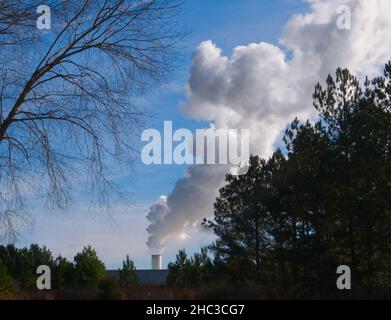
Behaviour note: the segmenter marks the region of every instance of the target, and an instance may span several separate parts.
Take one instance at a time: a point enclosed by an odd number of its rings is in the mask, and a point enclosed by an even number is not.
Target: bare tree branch
[[[92,197],[107,202],[114,187],[108,169],[114,160],[130,164],[135,153],[130,139],[140,128],[143,112],[137,108],[133,100],[139,93],[145,93],[151,88],[166,79],[172,65],[173,50],[181,35],[173,30],[172,21],[180,6],[178,2],[171,0],[120,0],[50,1],[46,3],[52,10],[52,30],[41,31],[35,27],[37,2],[31,1],[16,1],[0,0],[0,224],[6,229],[10,229],[9,217],[22,211],[31,188],[45,193],[49,202],[59,207],[67,207],[71,201],[75,181],[84,176],[91,186],[89,190]]]

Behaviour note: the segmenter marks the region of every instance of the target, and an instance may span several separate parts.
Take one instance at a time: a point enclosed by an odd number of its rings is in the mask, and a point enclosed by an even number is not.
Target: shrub
[[[0,295],[8,295],[14,293],[16,289],[14,281],[8,271],[6,266],[0,261]]]
[[[117,300],[121,299],[121,292],[119,284],[117,279],[113,278],[105,278],[100,281],[99,285],[100,295],[99,293],[99,298],[105,300]]]

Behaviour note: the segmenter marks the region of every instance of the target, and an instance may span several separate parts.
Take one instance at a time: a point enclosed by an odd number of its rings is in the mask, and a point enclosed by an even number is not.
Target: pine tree
[[[136,272],[136,268],[135,268],[133,260],[130,259],[129,255],[127,255],[125,261],[124,259],[122,269],[119,270],[119,277],[120,285],[123,287],[127,287],[132,286],[138,283],[138,278]]]

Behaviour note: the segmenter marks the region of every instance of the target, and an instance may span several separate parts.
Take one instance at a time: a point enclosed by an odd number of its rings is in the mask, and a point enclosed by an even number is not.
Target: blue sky
[[[98,210],[85,204],[82,197],[70,210],[64,211],[53,210],[37,206],[32,213],[35,223],[22,231],[18,245],[22,246],[37,243],[48,246],[55,255],[59,253],[71,259],[84,245],[92,245],[109,268],[118,268],[126,254],[130,254],[139,269],[150,267],[150,258],[148,249],[145,243],[148,235],[145,230],[148,224],[146,217],[149,206],[161,195],[168,195],[173,188],[177,179],[183,177],[185,166],[165,165],[145,166],[138,157],[133,172],[129,174],[121,174],[116,180],[124,190],[129,191],[134,205],[113,204],[116,210],[111,216],[102,213]],[[178,28],[190,30],[190,33],[181,45],[179,58],[177,62],[178,69],[173,73],[170,84],[154,92],[148,100],[154,107],[153,116],[147,119],[147,127],[162,128],[164,119],[173,121],[174,129],[181,128],[195,129],[205,127],[209,124],[187,118],[179,111],[178,102],[186,100],[184,89],[191,63],[191,54],[203,40],[212,40],[226,55],[230,55],[234,47],[263,41],[276,44],[282,33],[282,28],[293,14],[306,12],[308,6],[300,0],[187,0],[178,19]],[[208,244],[213,239],[212,235],[204,232],[196,232],[184,241],[176,238],[169,239],[164,254],[164,265],[173,260],[178,250],[184,247],[190,254],[202,245]]]
[[[192,130],[209,126],[204,122],[199,122],[185,117],[178,108],[178,102],[186,100],[184,93],[184,86],[188,77],[188,72],[191,65],[191,55],[201,42],[207,40],[212,40],[217,46],[223,50],[223,54],[230,55],[233,48],[239,45],[246,45],[253,42],[257,43],[263,41],[277,44],[282,32],[282,28],[293,14],[303,12],[308,8],[302,0],[245,0],[241,1],[235,0],[187,0],[182,13],[179,17],[180,28],[187,28],[192,32],[185,40],[181,53],[182,57],[177,72],[173,75],[172,84],[176,90],[170,90],[155,98],[157,106],[154,110],[154,118],[149,121],[151,127],[156,128],[161,131],[164,119],[173,121],[174,130],[180,128],[187,128]],[[144,201],[152,201],[162,194],[166,194],[173,186],[178,177],[183,174],[184,167],[178,166],[164,166],[146,167],[142,165],[136,169],[146,173],[138,173],[139,178],[134,181],[135,192],[140,191],[136,196]],[[152,182],[156,187],[146,194],[142,191],[149,187]]]

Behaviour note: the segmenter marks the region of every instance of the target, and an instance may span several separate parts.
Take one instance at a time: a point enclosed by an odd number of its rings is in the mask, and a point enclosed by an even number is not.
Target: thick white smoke
[[[192,227],[195,222],[201,217],[208,217],[211,212],[211,205],[218,194],[218,190],[222,184],[224,176],[228,169],[227,166],[209,165],[193,165],[187,169],[185,177],[176,182],[173,192],[167,197],[160,197],[158,201],[151,207],[148,215],[148,219],[151,223],[147,230],[150,235],[147,243],[150,249],[154,250],[158,250],[163,247],[165,238],[171,234],[180,234]],[[197,199],[202,199],[202,201],[194,201]]]
[[[185,87],[189,102],[179,106],[185,114],[193,118],[212,122],[216,128],[247,128],[251,130],[251,152],[266,156],[273,152],[274,145],[285,125],[297,116],[303,119],[315,117],[312,105],[312,95],[315,84],[323,80],[339,66],[349,68],[354,74],[374,76],[391,57],[391,20],[388,15],[391,10],[391,0],[307,0],[311,8],[309,13],[292,17],[285,27],[280,47],[267,43],[252,44],[236,47],[230,57],[224,56],[219,48],[211,41],[202,42],[193,55],[189,81]],[[179,234],[213,212],[213,203],[218,193],[218,189],[223,185],[226,168],[215,166],[195,166],[189,168],[184,178],[178,180],[172,193],[166,198],[159,199],[157,204],[152,206],[148,215],[151,225],[147,228],[150,235],[148,243],[149,247],[161,247],[169,234]],[[341,30],[336,26],[340,15],[338,7],[343,4],[351,9],[351,30]],[[163,201],[164,205],[158,205]]]

